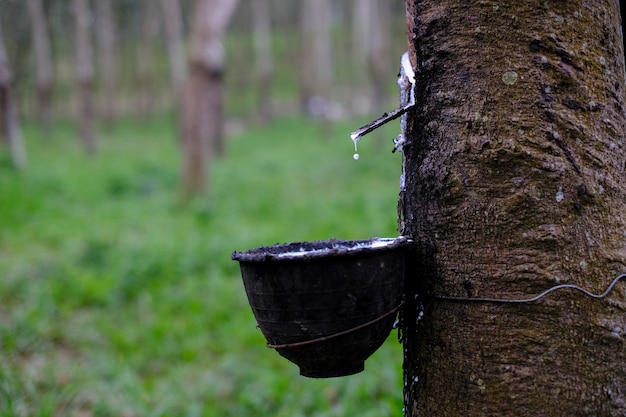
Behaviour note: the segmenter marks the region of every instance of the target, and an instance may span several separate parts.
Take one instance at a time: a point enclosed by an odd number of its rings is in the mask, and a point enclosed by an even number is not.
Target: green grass
[[[229,141],[227,156],[211,165],[211,190],[184,209],[179,207],[179,153],[171,116],[145,122],[123,121],[113,130],[98,132],[102,150],[92,158],[84,156],[71,125],[59,123],[48,137],[32,126],[24,127],[31,165],[24,174],[11,171],[6,154],[0,154],[0,416],[289,416],[398,416],[402,408],[401,347],[393,335],[367,363],[365,372],[347,378],[316,380],[299,377],[297,367],[265,347],[245,297],[237,264],[229,259],[232,251],[281,242],[330,238],[361,238],[396,235],[396,209],[400,156],[390,153],[391,141],[383,145],[368,137],[361,142],[359,162],[352,161],[353,148],[348,133],[362,121],[336,124],[329,134],[310,121],[297,118],[277,120],[270,128],[250,129]],[[395,125],[384,133],[393,138]]]

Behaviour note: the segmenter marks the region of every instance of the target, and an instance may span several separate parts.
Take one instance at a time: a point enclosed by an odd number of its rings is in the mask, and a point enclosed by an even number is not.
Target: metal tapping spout
[[[350,135],[351,139],[354,143],[355,147],[354,159],[359,159],[359,155],[357,152],[357,143],[363,136],[375,130],[381,126],[389,122],[398,118],[406,113],[415,106],[415,95],[414,91],[415,81],[415,74],[410,61],[408,52],[405,52],[401,58],[400,74],[398,81],[398,85],[400,89],[400,107],[390,112],[386,112],[380,117],[354,131]],[[393,152],[397,150],[402,151],[403,140],[399,137],[404,135],[402,133],[394,141],[395,144]]]

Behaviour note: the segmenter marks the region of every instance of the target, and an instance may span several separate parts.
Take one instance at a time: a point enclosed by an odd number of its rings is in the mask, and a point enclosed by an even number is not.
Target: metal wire
[[[320,342],[333,338],[348,334],[366,327],[371,325],[397,312],[401,308],[404,303],[404,301],[397,306],[391,310],[376,318],[360,325],[344,331],[310,340],[299,342],[292,343],[282,344],[277,345],[268,343],[265,345],[269,348],[277,349],[288,348],[303,346]]]
[[[504,299],[485,297],[462,297],[436,296],[430,297],[435,299],[448,301],[461,302],[505,303],[507,304],[520,303],[530,303],[535,302],[558,290],[565,289],[570,289],[578,291],[589,297],[596,299],[604,299],[611,293],[617,283],[622,279],[626,278],[626,272],[615,277],[604,292],[600,294],[595,294],[584,288],[573,284],[561,284],[550,288],[531,298],[519,299]],[[371,325],[397,312],[403,306],[404,302],[403,302],[388,312],[372,320],[350,329],[344,331],[310,340],[299,342],[283,344],[266,344],[267,348],[279,349],[303,346],[320,342],[330,339],[348,334]]]
[[[562,289],[572,289],[581,292],[587,296],[596,299],[603,299],[611,292],[618,281],[626,277],[626,273],[623,273],[614,278],[605,291],[600,294],[595,294],[579,286],[571,284],[563,284],[552,287],[533,297],[525,299],[504,299],[484,297],[460,297],[438,296],[431,297],[436,299],[450,301],[497,303],[528,303],[535,302],[555,291]]]

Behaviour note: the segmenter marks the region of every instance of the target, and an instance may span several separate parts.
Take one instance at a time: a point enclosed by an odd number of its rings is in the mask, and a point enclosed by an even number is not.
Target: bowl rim
[[[236,251],[232,253],[232,259],[241,262],[289,261],[295,261],[313,259],[321,259],[331,257],[351,256],[361,254],[391,251],[412,243],[411,239],[405,236],[399,236],[394,238],[386,238],[374,237],[369,239],[347,240],[334,238],[322,240],[296,242],[277,244],[270,246],[262,246],[240,252]],[[305,247],[311,247],[311,249],[305,249]]]

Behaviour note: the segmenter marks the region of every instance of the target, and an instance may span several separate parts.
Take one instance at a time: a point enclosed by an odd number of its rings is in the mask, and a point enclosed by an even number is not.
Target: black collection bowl
[[[239,261],[244,285],[252,311],[269,347],[275,348],[279,354],[299,366],[301,375],[316,378],[336,377],[354,374],[364,370],[364,361],[382,345],[392,329],[396,314],[402,300],[404,281],[404,253],[408,239],[400,237],[391,239],[347,240],[332,239],[321,241],[289,243],[257,248],[242,252],[234,252],[232,258]]]

